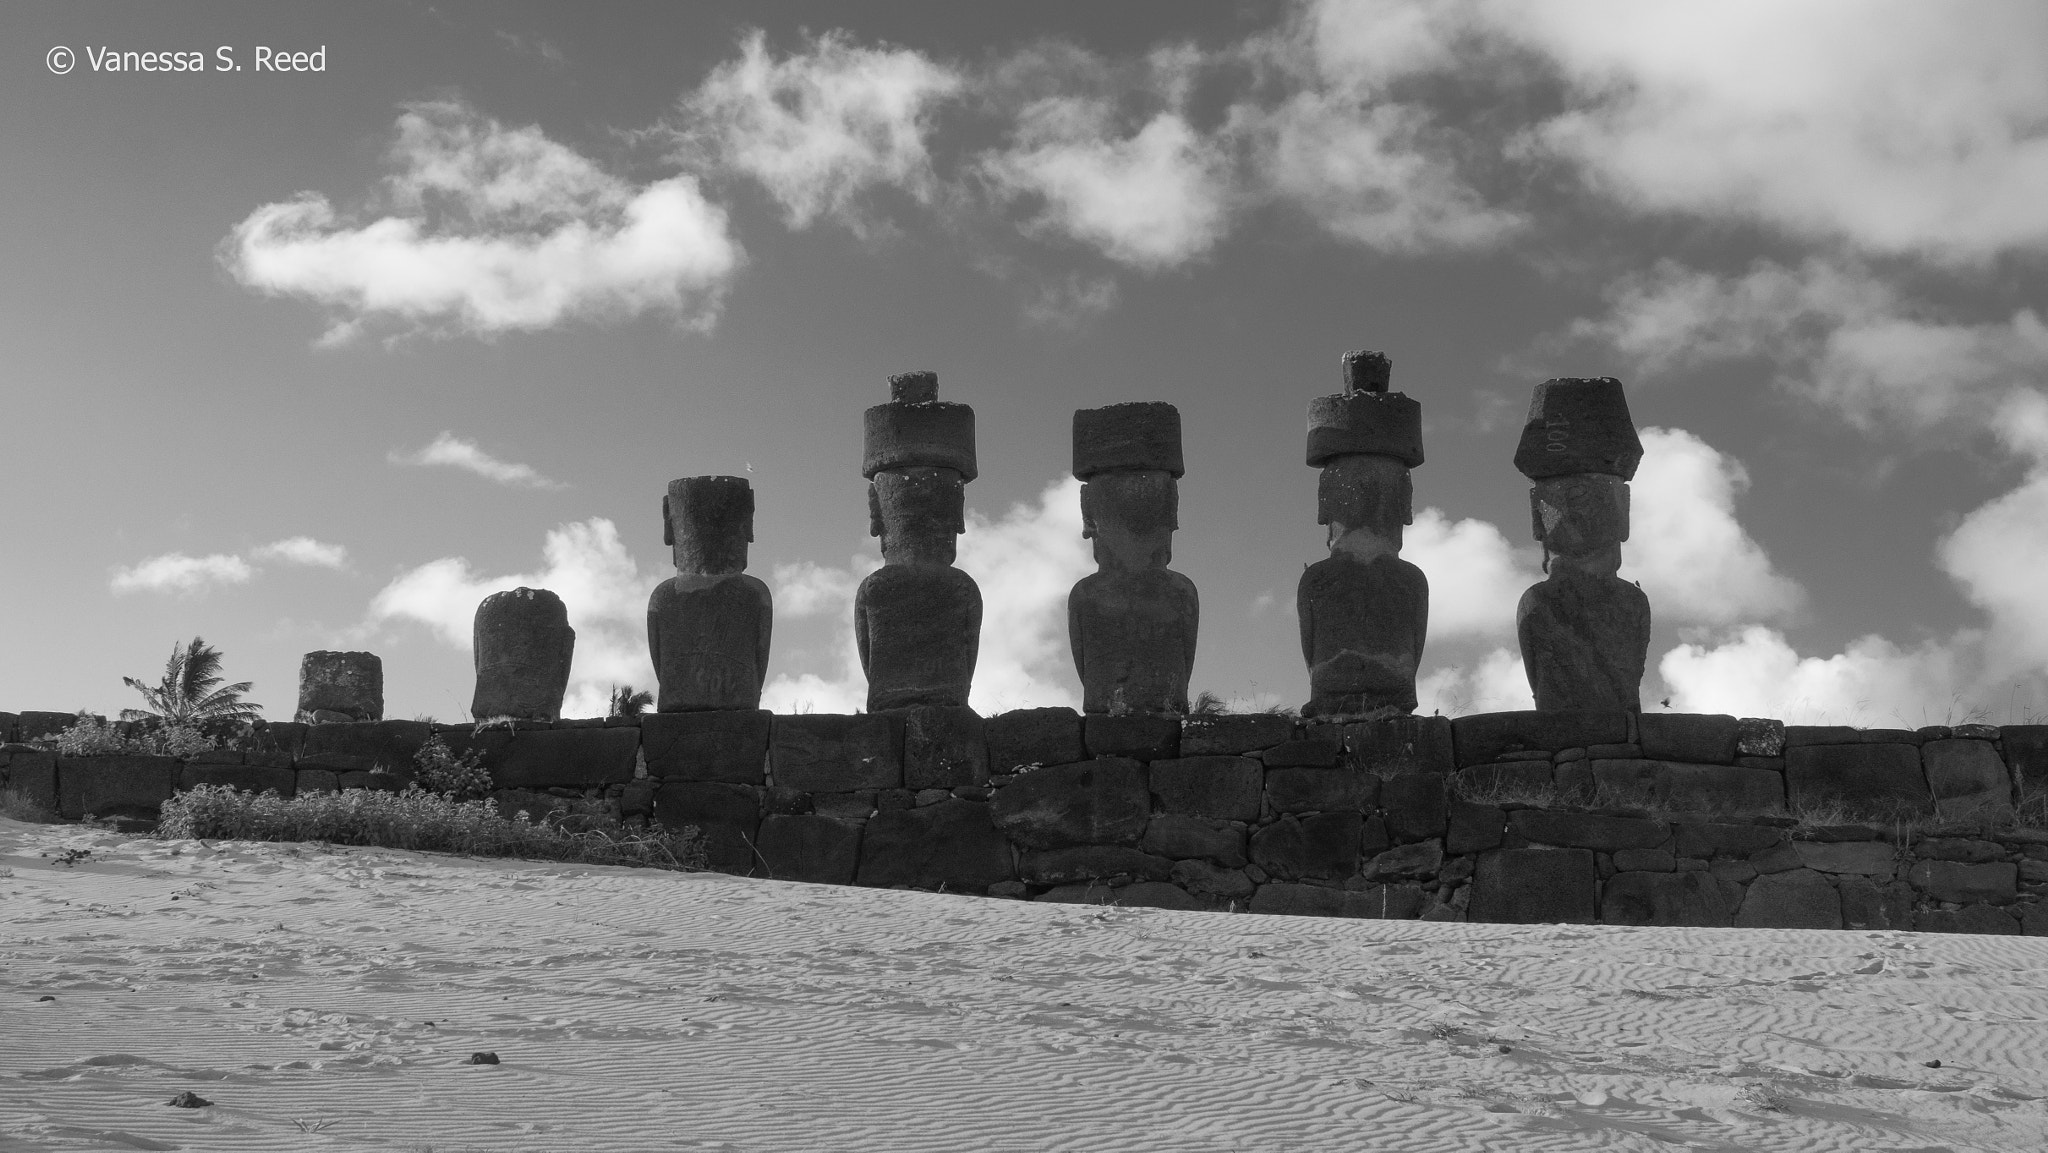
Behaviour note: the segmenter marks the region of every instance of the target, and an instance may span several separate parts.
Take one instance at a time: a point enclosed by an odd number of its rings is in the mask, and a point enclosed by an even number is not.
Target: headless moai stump
[[[658,681],[657,712],[757,709],[765,678],[772,626],[772,597],[764,582],[744,572],[753,535],[754,498],[748,481],[736,476],[699,476],[672,481],[663,500],[664,542],[671,546],[677,575],[655,587],[648,605],[648,644]]]
[[[1302,650],[1310,674],[1311,698],[1302,710],[1305,716],[1379,716],[1411,713],[1417,704],[1415,681],[1428,623],[1428,584],[1420,569],[1399,557],[1404,526],[1412,522],[1412,482],[1409,470],[1423,463],[1419,404],[1402,394],[1387,392],[1390,364],[1383,354],[1354,351],[1343,358],[1346,392],[1314,399],[1310,404],[1307,463],[1322,470],[1318,490],[1318,522],[1328,526],[1329,557],[1308,567],[1299,582],[1297,600]]]
[[[864,418],[863,474],[869,479],[870,532],[879,538],[885,564],[858,586],[854,610],[857,647],[867,681],[869,711],[932,705],[966,706],[977,656],[983,602],[973,578],[953,567],[958,535],[964,531],[964,485],[977,476],[973,410],[967,405],[937,401],[936,374],[920,371],[891,377],[891,402],[867,409]]]
[[[551,721],[559,720],[574,650],[575,635],[560,597],[548,590],[522,587],[488,596],[478,606],[473,625],[473,647],[476,681],[470,715],[477,720],[498,717]]]
[[[1533,533],[1544,548],[1547,579],[1527,589],[1518,606],[1516,627],[1537,710],[1640,711],[1640,683],[1645,670],[1651,626],[1649,600],[1638,586],[1618,577],[1620,546],[1629,533],[1629,482],[1643,453],[1618,379],[1554,379],[1538,386],[1515,458],[1516,467],[1536,483],[1531,491]]]
[[[1085,537],[1092,540],[1098,571],[1076,583],[1068,599],[1070,643],[1083,688],[1083,710],[1089,713],[1186,713],[1199,619],[1198,595],[1192,580],[1169,568],[1173,533],[1177,530],[1178,478],[1184,474],[1178,409],[1168,403],[1146,402],[1078,410],[1074,419],[1073,473],[1084,482],[1080,495]]]
[[[383,720],[383,687],[381,659],[373,652],[323,651],[306,653],[302,660],[296,719],[301,722],[321,723]]]

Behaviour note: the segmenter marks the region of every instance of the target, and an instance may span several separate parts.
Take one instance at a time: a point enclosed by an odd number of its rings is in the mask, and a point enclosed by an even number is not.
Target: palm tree
[[[654,702],[653,693],[646,691],[636,691],[630,685],[614,686],[610,699],[609,716],[614,718],[635,717],[642,715]]]
[[[261,706],[244,701],[241,696],[251,688],[252,681],[222,685],[220,652],[195,636],[188,645],[175,645],[160,683],[154,687],[124,676],[122,682],[142,695],[149,709],[124,709],[120,718],[125,721],[158,721],[166,724],[194,727],[210,722],[255,720],[261,716]]]

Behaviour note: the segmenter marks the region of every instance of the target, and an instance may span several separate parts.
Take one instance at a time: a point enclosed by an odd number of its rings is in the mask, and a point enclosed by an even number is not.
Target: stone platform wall
[[[984,719],[963,708],[875,714],[782,716],[753,711],[655,715],[490,729],[400,721],[262,727],[244,747],[193,758],[63,757],[19,743],[0,746],[0,785],[26,791],[73,820],[89,813],[147,820],[173,791],[202,783],[294,791],[404,787],[415,750],[435,731],[457,751],[482,748],[505,811],[566,810],[701,828],[715,869],[824,883],[939,889],[1033,899],[1295,914],[1483,921],[1873,928],[2048,934],[2048,832],[2014,826],[2014,806],[2048,782],[2048,726],[1859,730],[1720,716],[1518,713],[1328,725],[1275,714],[1179,718],[1080,716],[1067,709],[1022,710]],[[68,714],[0,714],[0,737],[31,740],[69,724]]]

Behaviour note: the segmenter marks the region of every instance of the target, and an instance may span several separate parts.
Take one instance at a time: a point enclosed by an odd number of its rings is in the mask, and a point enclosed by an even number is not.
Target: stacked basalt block
[[[672,480],[663,501],[664,543],[670,546],[677,575],[657,586],[650,597],[647,616],[649,650],[658,680],[656,708],[660,713],[756,709],[765,680],[772,626],[772,595],[763,581],[745,572],[753,533],[754,495],[747,479],[730,476],[698,476]]]
[[[548,721],[559,720],[573,657],[576,631],[568,624],[566,606],[551,590],[522,587],[489,595],[479,605],[473,621],[473,655],[476,678],[470,715],[478,721],[495,718]]]

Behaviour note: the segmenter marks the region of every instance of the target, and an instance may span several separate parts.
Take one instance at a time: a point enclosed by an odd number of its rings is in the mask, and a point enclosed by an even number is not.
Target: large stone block
[[[1927,909],[1916,913],[1914,928],[1922,932],[1963,933],[1986,935],[2020,935],[2023,931],[2021,922],[2006,911],[1992,906],[1979,904],[1956,910]]]
[[[1787,837],[1782,829],[1769,826],[1745,824],[1683,821],[1673,824],[1674,842],[1673,851],[1677,856],[1703,859],[1724,858],[1746,858],[1784,841]]]
[[[1865,841],[1834,842],[1794,841],[1792,845],[1805,867],[1818,872],[1841,875],[1857,875],[1888,880],[1896,874],[1896,853],[1890,843]]]
[[[1252,821],[1261,816],[1263,768],[1259,762],[1246,757],[1218,755],[1153,761],[1149,769],[1149,784],[1161,813],[1225,820]]]
[[[1352,766],[1384,777],[1413,773],[1446,773],[1455,767],[1453,727],[1455,722],[1446,717],[1402,715],[1345,725],[1345,743],[1347,762]]]
[[[779,815],[764,816],[759,823],[758,848],[766,876],[776,879],[843,885],[853,883],[859,861],[863,822],[809,814]]]
[[[297,722],[268,722],[260,720],[234,739],[233,744],[243,752],[245,763],[275,767],[294,767],[302,754],[305,740],[311,726]]]
[[[1284,881],[1315,879],[1339,880],[1357,873],[1361,842],[1362,820],[1357,813],[1325,813],[1299,816],[1287,815],[1253,834],[1250,840],[1250,859],[1270,875]]]
[[[1379,790],[1379,778],[1346,768],[1268,768],[1265,773],[1265,796],[1276,812],[1327,811],[1362,811],[1377,806]]]
[[[1707,764],[1681,764],[1645,759],[1601,759],[1588,762],[1593,783],[1612,803],[1732,816],[1782,815],[1785,807],[1783,777],[1774,770]],[[1573,766],[1559,766],[1561,784],[1565,769]]]
[[[273,790],[281,797],[289,798],[295,795],[298,776],[293,769],[264,766],[186,763],[180,769],[177,780],[177,788],[182,791],[202,785],[218,785],[258,794]]]
[[[1448,808],[1446,850],[1455,855],[1470,854],[1499,847],[1502,843],[1506,819],[1505,811],[1495,806],[1453,801]]]
[[[489,768],[498,788],[592,787],[624,783],[634,779],[640,731],[628,728],[517,730],[501,749],[486,753],[483,763]]]
[[[1009,711],[987,719],[985,728],[988,762],[993,773],[1010,773],[1019,766],[1066,764],[1086,759],[1080,714],[1067,707],[1049,707]]]
[[[1201,859],[1232,869],[1242,868],[1247,862],[1245,828],[1227,823],[1177,815],[1161,815],[1153,818],[1145,828],[1140,846],[1145,852],[1178,860]]]
[[[1014,879],[1011,850],[992,822],[989,804],[953,799],[918,808],[879,812],[868,820],[863,840],[857,883],[870,886],[907,885],[916,888],[984,893],[990,885]]]
[[[1380,785],[1380,806],[1383,813],[1388,837],[1396,844],[1443,836],[1448,820],[1449,791],[1445,775],[1438,773],[1414,773],[1384,779]]]
[[[1182,860],[1173,864],[1170,880],[1191,894],[1214,903],[1241,902],[1250,898],[1257,888],[1241,868],[1224,868],[1204,860]]]
[[[1999,745],[2008,769],[2022,786],[2037,789],[2048,783],[2048,725],[2006,725],[1999,728]]]
[[[1477,765],[1458,770],[1456,778],[1462,790],[1475,794],[1497,795],[1503,791],[1531,792],[1549,789],[1556,783],[1552,762],[1546,757],[1540,760],[1520,760]]]
[[[56,754],[48,752],[15,751],[10,753],[0,753],[0,787],[22,794],[31,803],[55,815],[61,811],[57,785]]]
[[[763,785],[774,715],[764,709],[643,714],[637,730],[649,776],[667,780],[683,780]]]
[[[1977,816],[1988,817],[2010,817],[2013,811],[2012,778],[1990,740],[1930,740],[1921,747],[1923,767],[1938,816],[1945,820]]]
[[[158,818],[160,805],[173,795],[179,764],[174,758],[150,756],[96,756],[75,758],[57,757],[56,762],[60,814],[68,820],[77,820],[89,814],[104,818],[121,818],[150,821]]]
[[[1859,743],[1823,745],[1792,745],[1786,749],[1786,780],[1789,804],[1798,808],[1822,808],[1838,802],[1853,813],[1882,816],[1898,812],[1927,812],[1931,807],[1931,798],[1921,766],[1918,747],[1901,743]]]
[[[19,715],[11,712],[0,711],[0,743],[9,743],[17,740],[17,726]]]
[[[1179,756],[1180,718],[1171,714],[1089,714],[1084,717],[1084,742],[1091,757],[1129,757],[1143,762]]]
[[[902,710],[904,728],[903,747],[903,787],[914,789],[950,788],[986,785],[989,773],[985,725],[979,714],[966,706],[928,706]]]
[[[1184,756],[1213,755],[1232,755],[1270,748],[1286,742],[1294,736],[1297,725],[1295,718],[1284,714],[1199,715],[1187,717],[1182,726],[1180,753]]]
[[[1606,924],[1650,926],[1691,926],[1724,927],[1731,925],[1744,895],[1741,886],[1703,871],[1681,872],[1619,872],[1604,883],[1599,918]]]
[[[321,650],[304,654],[301,666],[296,719],[303,721],[346,719],[356,721],[379,721],[383,719],[383,679],[381,659],[374,653]]]
[[[1203,901],[1175,884],[1158,881],[1139,881],[1116,889],[1113,903],[1119,906],[1186,911],[1197,911],[1206,907]]]
[[[1527,477],[1535,479],[1598,472],[1630,480],[1644,453],[1627,405],[1624,387],[1616,378],[1554,378],[1536,386],[1514,458],[1515,467]]]
[[[1913,844],[1913,855],[1925,859],[1956,861],[1971,864],[2005,860],[2008,854],[2006,848],[1996,842],[1972,838],[1944,837],[1924,837]]]
[[[1343,733],[1337,726],[1319,725],[1311,728],[1309,735],[1280,743],[1264,750],[1259,755],[1259,760],[1269,768],[1304,767],[1329,768],[1338,765],[1344,758]]]
[[[558,595],[549,590],[523,587],[487,595],[477,608],[473,623],[473,661],[476,679],[470,715],[477,718],[506,716],[551,721],[559,719],[573,655],[576,634],[568,623],[566,607]]]
[[[1451,720],[1456,763],[1461,767],[1496,761],[1502,753],[1523,750],[1536,750],[1548,754],[1565,749],[1626,742],[1628,738],[1628,714],[1617,712],[1551,711],[1520,711],[1468,715]]]
[[[1125,846],[1085,845],[1061,849],[1026,851],[1020,855],[1018,873],[1021,880],[1036,884],[1054,885],[1096,881],[1109,881],[1120,884],[1135,880],[1163,881],[1174,875],[1174,861]]]
[[[2017,895],[2017,866],[2009,862],[1966,864],[1957,862],[1921,860],[1913,864],[1906,875],[1913,887],[1938,900],[1960,903],[1987,902],[2004,903],[2013,901]]]
[[[1653,848],[1663,846],[1671,837],[1670,827],[1662,822],[1633,818],[1528,809],[1509,813],[1509,828],[1529,841],[1541,844],[1606,851]]]
[[[1177,478],[1184,475],[1180,415],[1176,407],[1167,402],[1131,402],[1075,411],[1073,422],[1073,475],[1085,481],[1099,472],[1121,470],[1162,470]]]
[[[1866,877],[1845,875],[1837,878],[1836,887],[1840,898],[1844,929],[1885,929],[1908,930],[1913,927],[1914,893],[1908,884],[1896,881],[1881,885]]]
[[[1842,927],[1842,908],[1837,890],[1822,873],[1802,868],[1759,876],[1750,882],[1735,919],[1738,928],[1802,928],[1833,929]]]
[[[1249,911],[1257,914],[1276,915],[1335,917],[1351,915],[1346,911],[1347,899],[1356,896],[1343,890],[1321,886],[1281,883],[1267,883],[1260,886],[1250,900]]]
[[[760,822],[758,789],[752,786],[710,782],[671,781],[657,790],[654,800],[654,819],[671,829],[695,826],[705,840],[708,867],[717,871],[751,876],[760,866],[754,846]]]
[[[1088,761],[1033,770],[996,792],[992,807],[995,824],[1006,836],[1029,848],[1054,848],[1087,844],[1128,844],[1138,841],[1150,819],[1151,806],[1144,765],[1126,758],[1099,758]]]
[[[1481,854],[1477,860],[1467,914],[1469,921],[1495,923],[1594,923],[1598,915],[1598,868],[1593,853],[1584,849],[1503,849]]]
[[[308,727],[297,765],[302,768],[325,768],[340,772],[352,771],[363,772],[383,771],[409,779],[416,773],[415,755],[432,733],[432,725],[419,721],[368,721],[364,722],[315,724]]]
[[[1736,717],[1725,715],[1669,713],[1644,713],[1638,719],[1638,742],[1646,759],[1724,766],[1735,762],[1740,735],[1740,725]]]
[[[1359,876],[1368,881],[1420,880],[1434,878],[1442,870],[1444,859],[1443,844],[1435,839],[1411,844],[1401,845],[1375,855],[1360,871]]]
[[[69,728],[78,721],[80,714],[75,713],[35,710],[26,710],[17,715],[15,722],[16,739],[23,742],[40,740],[54,736]]]
[[[819,714],[776,716],[772,728],[770,761],[776,785],[816,792],[845,792],[863,788],[903,788],[903,722],[901,716],[887,712],[849,715]]]

